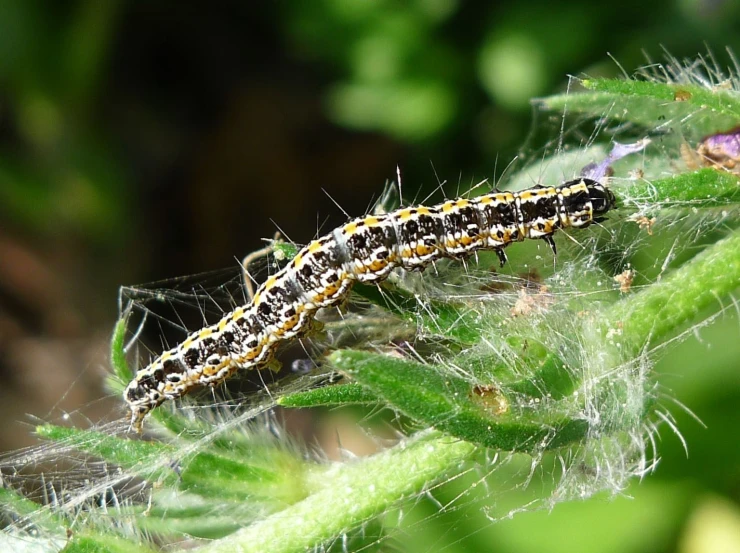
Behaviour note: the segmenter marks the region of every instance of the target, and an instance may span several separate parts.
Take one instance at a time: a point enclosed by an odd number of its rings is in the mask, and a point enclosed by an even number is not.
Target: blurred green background
[[[322,189],[351,214],[362,214],[400,164],[407,196],[445,180],[467,183],[498,174],[528,139],[534,121],[529,99],[565,90],[568,74],[620,75],[619,63],[630,72],[650,59],[662,62],[664,49],[680,59],[713,50],[723,59],[725,46],[740,52],[740,2],[715,0],[592,2],[525,1],[500,3],[447,0],[323,0],[312,2],[213,2],[196,5],[164,0],[0,0],[0,378],[0,451],[31,443],[32,417],[51,419],[82,408],[92,421],[122,415],[117,398],[105,397],[106,343],[117,314],[117,286],[221,268],[256,248],[279,227],[299,243],[345,219]],[[615,501],[598,500],[560,505],[551,513],[526,514],[492,525],[477,508],[454,510],[426,521],[439,507],[422,501],[411,514],[421,521],[396,537],[403,551],[626,551],[731,551],[740,549],[740,355],[737,316],[728,315],[667,354],[658,367],[663,388],[697,415],[707,429],[666,399],[688,444],[688,458],[679,439],[664,427],[659,470]],[[459,491],[454,485],[440,493],[450,499]]]

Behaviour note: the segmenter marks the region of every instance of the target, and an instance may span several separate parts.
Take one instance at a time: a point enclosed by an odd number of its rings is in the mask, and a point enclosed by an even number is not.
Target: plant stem
[[[473,444],[452,438],[435,431],[430,431],[399,444],[391,449],[351,464],[338,465],[334,476],[327,474],[322,477],[332,484],[282,511],[199,550],[205,553],[257,552],[286,553],[303,552],[335,538],[343,533],[356,528],[364,522],[382,513],[398,501],[410,495],[417,494],[432,482],[439,481],[441,477],[471,456],[476,448]]]
[[[740,287],[740,231],[736,230],[732,234],[703,251],[688,263],[672,272],[669,276],[629,298],[617,303],[607,314],[607,328],[621,328],[621,341],[627,347],[639,352],[647,343],[655,343],[698,315],[700,311],[710,306]]]

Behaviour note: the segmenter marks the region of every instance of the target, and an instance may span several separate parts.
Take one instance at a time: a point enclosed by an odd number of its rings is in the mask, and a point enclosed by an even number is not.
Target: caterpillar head
[[[598,182],[584,177],[583,181],[587,188],[593,211],[593,219],[596,221],[610,210],[616,207],[616,198],[610,189]]]
[[[127,387],[124,393],[124,398],[128,404],[131,412],[131,419],[130,428],[137,433],[141,433],[143,420],[148,413],[155,407],[164,401],[164,397],[152,386],[152,380],[150,375],[142,379],[136,377]]]
[[[564,226],[576,228],[584,228],[595,222],[603,221],[605,214],[616,206],[616,199],[613,193],[604,184],[589,178],[583,177],[564,184],[561,188],[562,199],[565,215]]]

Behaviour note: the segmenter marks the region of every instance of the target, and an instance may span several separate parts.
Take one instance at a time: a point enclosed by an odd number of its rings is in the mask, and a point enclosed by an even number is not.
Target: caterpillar
[[[278,346],[305,333],[318,310],[337,305],[347,297],[354,283],[376,283],[385,280],[393,269],[421,270],[439,258],[463,258],[477,250],[494,250],[503,265],[506,261],[504,250],[509,244],[527,239],[543,239],[556,252],[552,234],[562,228],[583,228],[603,219],[603,215],[616,206],[614,193],[598,181],[583,177],[553,188],[540,185],[517,192],[495,192],[468,199],[458,198],[433,206],[404,207],[383,215],[372,215],[352,220],[308,244],[289,263],[260,286],[249,304],[238,307],[216,323],[193,333],[179,345],[165,352],[136,374],[124,391],[124,398],[131,411],[131,428],[140,433],[147,414],[165,401],[181,397],[196,387],[219,384],[241,369],[260,369],[271,361]]]

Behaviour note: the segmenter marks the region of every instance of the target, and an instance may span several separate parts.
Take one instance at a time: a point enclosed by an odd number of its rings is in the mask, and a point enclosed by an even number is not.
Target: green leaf
[[[84,532],[79,534],[73,534],[72,538],[63,551],[65,553],[143,553],[155,551],[146,545],[129,541],[111,534],[106,534],[90,532]]]
[[[674,102],[687,105],[700,110],[707,110],[716,115],[717,121],[722,121],[726,117],[732,118],[735,123],[740,119],[740,99],[735,91],[718,89],[714,90],[691,84],[675,84],[637,80],[613,79],[600,79],[584,79],[580,82],[588,89],[598,92],[604,92],[610,94],[649,98],[664,102]]]
[[[160,478],[168,482],[173,482],[177,480],[177,476],[171,467],[167,466],[162,467],[160,461],[164,459],[172,459],[177,450],[173,446],[151,441],[131,440],[125,439],[102,432],[64,427],[50,424],[46,424],[36,427],[36,433],[40,438],[50,440],[104,459],[109,462],[132,469],[136,474],[149,478]]]
[[[330,356],[330,362],[339,369],[345,371],[401,412],[428,427],[433,427],[462,439],[494,448],[510,451],[533,451],[543,448],[556,448],[584,437],[587,430],[587,423],[582,420],[573,420],[556,415],[544,420],[540,417],[513,411],[496,414],[502,410],[480,402],[476,397],[480,389],[490,389],[467,381],[442,368],[366,352],[345,350],[336,352]],[[495,398],[498,404],[510,404],[505,395]]]
[[[41,505],[22,496],[17,491],[4,487],[0,491],[0,510],[5,514],[4,518],[13,521],[12,526],[18,530],[41,529],[47,533],[58,536],[64,536],[66,532],[66,526],[63,520]]]
[[[251,501],[204,501],[189,506],[190,498],[189,494],[179,493],[174,500],[167,501],[162,498],[163,493],[154,495],[152,505],[148,506],[146,516],[137,517],[137,525],[140,530],[161,535],[181,536],[186,535],[208,539],[218,539],[250,524],[263,517],[266,513],[263,504]]]
[[[404,320],[420,327],[423,333],[429,335],[436,335],[444,339],[456,341],[465,344],[474,343],[480,339],[479,325],[475,319],[476,315],[473,310],[461,303],[439,299],[422,299],[418,296],[390,285],[380,288],[376,286],[358,285],[353,290],[359,295],[374,304],[385,308],[389,311],[396,314]]]
[[[336,384],[301,392],[294,393],[278,398],[277,404],[284,407],[290,407],[294,408],[303,407],[336,406],[359,404],[372,404],[380,401],[377,396],[360,385],[355,383],[347,384]]]
[[[603,333],[616,332],[616,338],[609,341],[618,345],[625,355],[642,351],[647,344],[661,343],[666,337],[697,316],[703,310],[716,305],[740,287],[740,231],[736,230],[730,235],[698,254],[689,262],[672,272],[668,276],[619,302],[606,312]]]
[[[293,454],[273,448],[271,456],[234,457],[206,450],[203,446],[178,448],[174,446],[157,442],[123,439],[100,432],[49,425],[37,427],[37,433],[40,437],[53,440],[126,468],[136,475],[203,496],[225,500],[258,500],[291,503],[300,499],[306,494],[303,479],[307,465]]]
[[[642,180],[634,184],[627,190],[614,190],[625,204],[637,204],[641,206],[654,206],[654,210],[668,207],[681,206],[685,207],[686,202],[691,202],[691,207],[713,207],[722,206],[740,201],[740,177],[735,174],[712,168],[704,168],[693,172],[683,173],[660,179],[650,180]]]
[[[128,319],[128,314],[124,314],[115,324],[113,334],[111,340],[110,356],[113,373],[108,379],[108,386],[115,392],[122,393],[126,384],[133,378],[134,374],[129,366],[126,358],[125,347]]]
[[[661,129],[670,124],[678,124],[685,120],[691,120],[686,126],[696,133],[705,135],[735,127],[740,119],[740,101],[735,93],[730,91],[713,91],[694,85],[682,85],[636,80],[601,79],[586,79],[581,82],[591,92],[561,94],[535,100],[535,103],[551,111],[563,111],[581,113],[597,118],[607,118],[635,123],[650,129]]]
[[[580,382],[559,356],[548,353],[546,358],[530,376],[506,386],[508,390],[534,398],[541,398],[546,397],[558,400],[572,394]],[[532,363],[531,367],[537,367],[536,363]]]
[[[302,501],[202,548],[203,553],[251,552],[294,553],[313,550],[324,544],[333,542],[339,536],[381,514],[404,497],[412,497],[441,479],[450,471],[459,470],[460,465],[475,453],[476,448],[470,443],[431,432],[426,432],[406,440],[394,447],[375,455],[337,466],[330,476],[322,475],[321,480],[325,485]]]

